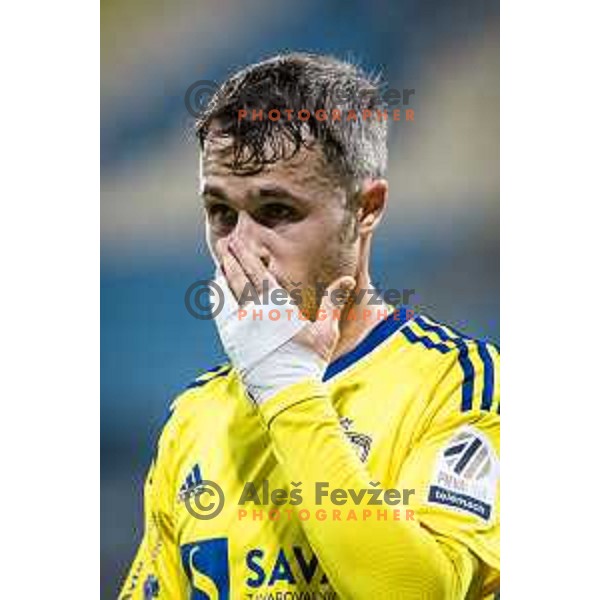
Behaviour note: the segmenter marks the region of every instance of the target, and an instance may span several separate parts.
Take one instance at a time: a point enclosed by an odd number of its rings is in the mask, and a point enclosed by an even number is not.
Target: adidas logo
[[[188,474],[180,488],[178,495],[179,501],[182,501],[194,495],[197,490],[202,486],[202,478],[199,464],[197,462]]]

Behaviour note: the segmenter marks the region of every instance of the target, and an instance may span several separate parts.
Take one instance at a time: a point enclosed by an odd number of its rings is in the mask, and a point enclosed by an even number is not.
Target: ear
[[[383,215],[387,203],[388,195],[388,182],[384,179],[378,179],[374,180],[368,179],[363,182],[361,186],[357,217],[358,231],[361,235],[371,233],[378,225]]]

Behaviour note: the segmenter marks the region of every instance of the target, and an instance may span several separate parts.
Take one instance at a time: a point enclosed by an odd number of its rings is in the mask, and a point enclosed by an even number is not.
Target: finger
[[[221,265],[223,273],[232,292],[238,302],[239,303],[244,291],[250,282],[239,262],[233,254],[228,250],[223,250],[221,258]]]
[[[343,276],[332,283],[327,289],[322,301],[318,312],[316,321],[310,324],[308,328],[313,338],[313,347],[325,360],[329,360],[339,338],[339,323],[341,319],[341,312],[345,302],[333,302],[332,295],[336,292],[335,296],[336,300],[341,296],[347,298],[351,290],[355,287],[356,283],[352,277],[348,276]],[[344,294],[336,291],[341,289]]]
[[[275,278],[256,254],[250,251],[236,238],[229,241],[229,249],[236,258],[250,281],[258,292],[261,293],[266,282],[267,289],[271,290],[281,287]]]
[[[342,276],[333,282],[327,289],[322,299],[320,309],[327,315],[326,319],[331,319],[335,311],[341,311],[348,300],[351,292],[356,285],[356,281],[350,276]]]
[[[220,268],[222,267],[223,258],[223,254],[227,247],[227,241],[224,239],[218,239],[214,244],[211,250],[211,253],[216,265]]]

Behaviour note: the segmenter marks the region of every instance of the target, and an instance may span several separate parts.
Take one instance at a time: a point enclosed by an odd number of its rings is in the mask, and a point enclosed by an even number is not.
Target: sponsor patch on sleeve
[[[485,435],[473,427],[463,427],[456,433],[438,454],[435,470],[427,494],[427,502],[431,504],[442,505],[460,512],[465,512],[476,516],[487,522],[492,518],[499,474],[499,461],[493,448]]]

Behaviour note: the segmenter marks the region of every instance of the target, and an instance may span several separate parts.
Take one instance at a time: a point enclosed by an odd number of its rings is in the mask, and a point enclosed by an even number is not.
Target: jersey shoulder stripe
[[[462,386],[462,391],[461,412],[467,412],[473,408],[473,401],[475,370],[471,359],[466,337],[448,333],[441,325],[423,315],[418,315],[415,319],[415,323],[426,332],[431,332],[437,335],[441,340],[454,347],[458,350],[458,360],[464,374]]]
[[[425,335],[419,335],[415,330],[414,325],[409,324],[400,331],[408,341],[413,344],[421,344],[428,349],[432,349],[444,354],[448,353],[455,349],[455,347],[442,342],[438,343],[434,342],[432,339]]]
[[[405,327],[402,331],[405,337],[412,343],[419,343],[429,349],[436,350],[444,354],[452,350],[458,353],[458,361],[463,373],[463,379],[461,387],[461,413],[476,409],[489,412],[493,410],[494,399],[497,383],[497,367],[499,351],[495,345],[468,337],[449,326],[440,324],[431,318],[424,315],[417,315],[409,327]],[[499,414],[499,400],[495,409]]]
[[[444,327],[452,333],[454,338],[461,338],[476,344],[478,350],[478,354],[483,364],[483,375],[484,381],[482,395],[481,410],[486,411],[493,411],[494,394],[498,392],[498,385],[499,363],[500,349],[499,345],[488,340],[475,340],[459,331],[453,327],[446,325]],[[495,408],[495,413],[500,414],[500,402],[497,398],[497,404]],[[430,322],[430,317],[426,317]]]
[[[211,381],[217,378],[225,376],[231,371],[232,365],[228,363],[225,363],[207,371],[203,371],[192,383],[187,386],[186,390],[202,387]]]
[[[478,341],[477,344],[479,354],[484,365],[484,384],[482,396],[481,410],[490,411],[493,399],[494,383],[494,366],[490,351],[484,342]]]
[[[232,368],[231,364],[225,363],[214,368],[201,372],[199,376],[180,393],[175,398],[169,405],[167,413],[162,422],[162,428],[163,430],[170,420],[177,407],[188,394],[191,390],[195,390],[203,387],[213,381],[227,375],[231,372]]]

